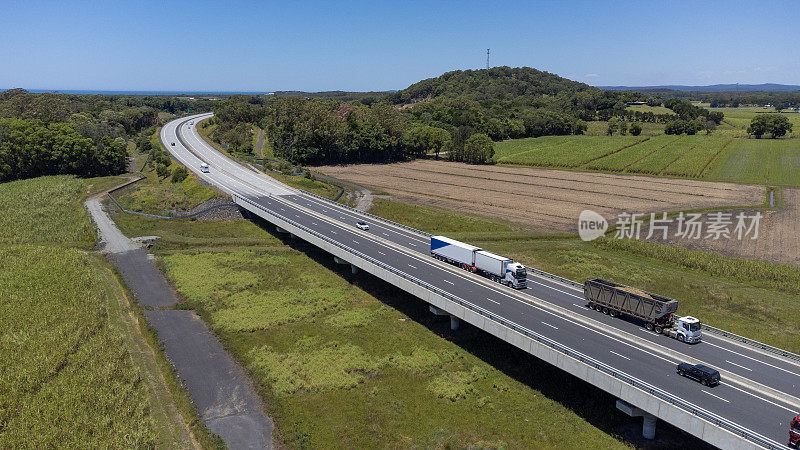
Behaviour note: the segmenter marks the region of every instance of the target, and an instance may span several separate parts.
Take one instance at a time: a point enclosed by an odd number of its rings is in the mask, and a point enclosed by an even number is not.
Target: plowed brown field
[[[410,162],[381,165],[326,166],[315,169],[329,176],[385,191],[399,201],[435,206],[510,220],[541,231],[556,231],[577,232],[577,218],[582,210],[591,209],[601,214],[613,224],[619,212],[638,213],[661,212],[727,206],[757,205],[764,201],[764,187],[724,183],[538,169],[491,166],[477,166],[441,161],[421,160]]]

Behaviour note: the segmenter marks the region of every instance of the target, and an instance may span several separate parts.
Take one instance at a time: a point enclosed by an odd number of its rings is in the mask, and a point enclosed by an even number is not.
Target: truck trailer
[[[584,288],[584,295],[590,308],[612,316],[622,316],[633,317],[644,321],[646,329],[689,343],[696,343],[701,341],[701,324],[698,319],[690,316],[681,317],[674,314],[677,312],[678,301],[670,298],[650,293],[628,286],[598,278],[585,281]]]
[[[494,281],[519,289],[523,289],[527,287],[525,266],[515,262],[509,258],[486,251],[474,246],[442,236],[432,236],[431,241],[431,255],[438,259],[458,266],[464,269],[484,276]]]

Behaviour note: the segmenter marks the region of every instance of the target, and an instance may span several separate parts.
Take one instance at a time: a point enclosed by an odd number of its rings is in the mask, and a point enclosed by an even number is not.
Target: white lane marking
[[[771,367],[782,371],[786,372],[795,376],[800,376],[800,374],[790,371],[780,367],[776,366],[746,355],[739,353],[721,346],[704,341],[705,345],[710,345],[727,351],[757,362]]]
[[[318,223],[316,222],[312,222],[313,225],[318,226]]]
[[[335,234],[339,234],[335,231],[331,230],[331,233]]]
[[[451,281],[447,280],[443,280],[443,281],[452,285],[456,284]]]
[[[416,247],[416,244],[410,243],[408,244],[415,247]]]
[[[378,253],[384,256],[386,256],[386,254],[384,252],[378,251]]]
[[[627,360],[631,360],[632,359],[628,357],[616,352],[612,351],[609,352]]]
[[[359,242],[355,240],[351,240],[356,244],[359,244]]]
[[[528,281],[554,290],[572,296],[580,298],[584,298],[584,297],[573,293],[561,290],[543,283],[538,282],[530,279],[528,279]]]
[[[414,269],[417,269],[417,267],[410,264],[408,264],[408,266]]]
[[[703,391],[703,392],[714,397],[723,401],[727,403],[730,403],[730,401],[725,399],[721,397],[704,390]]]
[[[552,328],[558,330],[559,328],[555,326],[545,322],[541,321],[542,324]]]
[[[751,371],[753,370],[751,369],[746,367],[735,363],[725,359],[726,363],[728,363],[746,370]]]
[[[388,234],[383,232],[380,233],[383,234],[383,235],[388,237]]]
[[[487,301],[488,299],[489,301],[499,305],[500,303],[492,299],[487,297]]]
[[[300,216],[297,214],[295,214],[295,217],[299,218]]]
[[[583,305],[580,305],[573,303],[574,306],[581,307],[585,307],[585,305],[581,306]]]
[[[754,394],[732,385],[725,383],[724,386],[732,388],[763,401],[788,411],[792,413],[792,414],[796,414],[797,412],[796,410],[788,408],[784,406]]]

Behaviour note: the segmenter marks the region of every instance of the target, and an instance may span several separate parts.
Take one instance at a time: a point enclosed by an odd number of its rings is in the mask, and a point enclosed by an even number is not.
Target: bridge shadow
[[[300,251],[380,301],[385,305],[396,310],[440,337],[449,341],[510,377],[569,409],[588,423],[604,432],[637,448],[658,449],[687,448],[706,450],[716,448],[699,439],[663,421],[658,421],[655,440],[647,440],[641,437],[643,419],[629,417],[615,407],[616,397],[537,358],[461,320],[459,331],[451,331],[449,317],[435,315],[430,312],[428,303],[368,273],[361,271],[355,275],[350,272],[350,266],[335,263],[331,254],[299,238],[291,239],[288,234],[277,232],[275,226],[257,216],[249,219],[266,231],[294,249]]]

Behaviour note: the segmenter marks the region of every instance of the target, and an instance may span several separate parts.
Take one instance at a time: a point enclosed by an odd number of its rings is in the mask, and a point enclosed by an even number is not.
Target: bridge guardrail
[[[575,359],[677,407],[766,449],[784,449],[784,445],[760,435],[701,408],[672,394],[640,380],[597,360],[572,349],[551,339],[541,335],[437,287],[393,267],[385,263],[328,237],[278,213],[262,206],[242,196],[234,195],[234,201],[238,199],[266,212],[322,240],[342,249],[379,267],[446,298],[472,311],[537,341],[559,352]]]
[[[298,188],[293,188],[305,194],[335,205],[369,217],[375,220],[389,224],[428,237],[432,236],[431,234],[384,218],[364,211],[362,211],[344,204],[336,202],[321,196]]]
[[[739,342],[796,361],[800,361],[800,355],[736,334],[701,322],[702,329],[707,331]],[[545,278],[554,280],[573,287],[578,287],[582,288],[584,284],[555,275],[529,266],[525,266],[528,271],[539,275]]]

